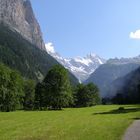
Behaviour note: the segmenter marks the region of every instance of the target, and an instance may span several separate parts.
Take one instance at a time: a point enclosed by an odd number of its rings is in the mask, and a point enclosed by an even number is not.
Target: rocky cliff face
[[[29,0],[0,0],[0,22],[1,22],[8,25],[11,29],[15,30],[21,34],[22,36],[33,44],[37,46],[37,47],[41,49],[45,49],[44,43],[42,38],[42,34],[40,28],[40,27],[35,17],[32,9],[31,4]]]

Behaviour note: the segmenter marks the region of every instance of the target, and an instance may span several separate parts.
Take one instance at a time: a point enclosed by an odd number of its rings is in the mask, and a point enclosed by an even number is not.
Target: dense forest
[[[37,84],[32,80],[28,80],[22,77],[18,71],[13,70],[2,64],[0,64],[0,111],[7,111],[5,112],[14,111],[19,109],[30,110],[48,110],[46,109],[60,110],[64,107],[84,107],[96,105],[101,103],[99,92],[98,88],[93,84],[84,85],[80,84],[75,87],[70,85],[70,79],[68,75],[68,71],[63,67],[60,65],[56,65],[51,68],[48,72],[44,80],[41,82]]]

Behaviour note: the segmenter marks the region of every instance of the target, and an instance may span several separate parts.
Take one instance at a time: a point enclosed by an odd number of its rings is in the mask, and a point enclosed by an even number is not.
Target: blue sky
[[[120,57],[131,57],[136,56],[140,54],[140,30],[139,32],[140,26],[140,0],[39,0],[31,0],[34,11],[42,30],[45,43],[51,42],[55,45],[55,50],[60,53],[63,57],[67,57],[84,56],[89,53],[95,53],[101,57],[105,58]],[[131,37],[129,36],[131,32]]]

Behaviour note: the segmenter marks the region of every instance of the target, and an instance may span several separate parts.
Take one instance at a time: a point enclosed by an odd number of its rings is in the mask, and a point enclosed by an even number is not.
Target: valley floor
[[[6,113],[0,113],[0,140],[121,140],[126,130],[131,123],[136,119],[140,117],[140,105],[128,105],[122,106],[126,109],[122,111],[117,110],[121,106],[113,105],[109,105],[105,106],[98,106],[86,108],[65,109],[61,111],[42,111],[38,112],[38,111],[27,112],[21,111]]]

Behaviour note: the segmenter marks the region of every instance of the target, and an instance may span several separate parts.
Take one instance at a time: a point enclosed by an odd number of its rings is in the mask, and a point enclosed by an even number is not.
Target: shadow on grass
[[[119,110],[121,109],[118,109],[112,110],[108,112],[105,112],[93,113],[93,115],[97,115],[106,114],[116,114],[127,113],[136,112],[140,111],[140,108],[133,108],[125,109],[126,108]],[[140,118],[139,117],[139,119],[140,119]]]
[[[135,120],[140,120],[140,117],[135,117],[137,118],[132,118]]]

